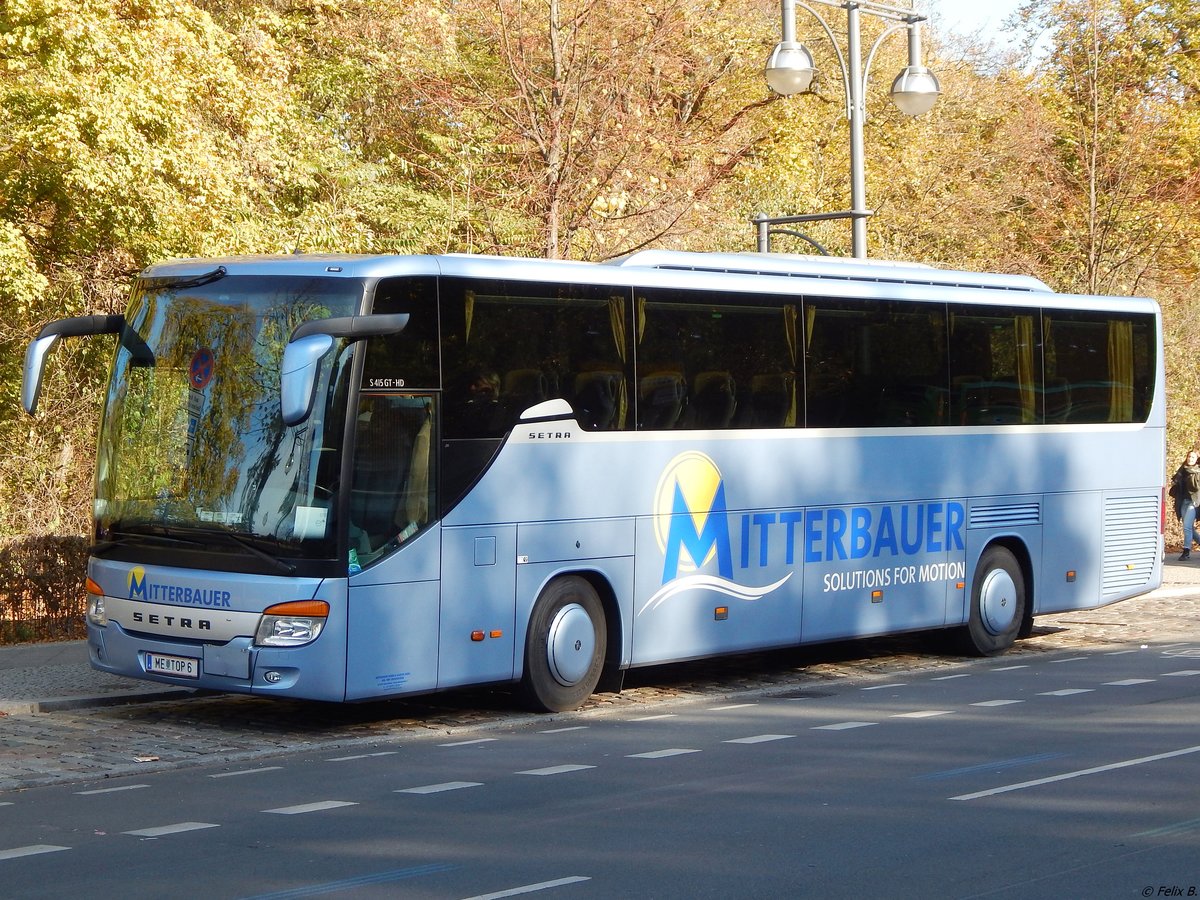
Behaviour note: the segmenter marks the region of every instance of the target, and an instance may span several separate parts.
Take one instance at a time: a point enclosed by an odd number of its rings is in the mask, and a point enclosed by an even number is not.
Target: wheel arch
[[[536,601],[551,583],[561,578],[578,577],[588,582],[599,598],[605,617],[605,633],[604,669],[599,690],[619,691],[623,674],[622,665],[624,646],[627,636],[625,622],[612,576],[599,568],[575,564],[547,572],[536,584],[536,589],[530,590],[528,603],[524,608],[523,621],[518,621],[517,648],[525,647],[530,622]],[[517,651],[514,670],[514,680],[519,680],[523,675],[525,661],[523,652]]]
[[[601,690],[620,691],[622,676],[621,668],[624,627],[620,607],[615,590],[609,578],[599,570],[586,568],[559,573],[563,575],[575,575],[588,581],[599,596],[604,611],[606,628],[604,659],[604,667],[599,688]]]
[[[1025,540],[1019,536],[1011,534],[994,536],[982,546],[976,561],[976,565],[991,547],[1001,546],[1011,553],[1020,568],[1025,591],[1025,608],[1018,634],[1020,638],[1028,637],[1032,631],[1033,613],[1035,606],[1035,586],[1033,558]]]

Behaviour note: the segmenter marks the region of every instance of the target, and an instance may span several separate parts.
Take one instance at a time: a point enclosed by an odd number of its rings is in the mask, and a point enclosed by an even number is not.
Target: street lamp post
[[[866,219],[874,213],[866,208],[863,124],[865,120],[865,87],[875,53],[886,38],[903,28],[908,30],[909,63],[893,81],[889,95],[903,114],[911,116],[919,115],[932,108],[941,90],[937,78],[921,61],[920,24],[927,19],[913,11],[862,0],[839,2],[832,0],[810,0],[821,5],[845,9],[847,13],[847,55],[843,55],[831,28],[822,16],[806,2],[781,0],[782,38],[770,55],[764,71],[765,79],[772,90],[785,96],[808,91],[817,73],[812,56],[804,44],[795,41],[795,9],[797,5],[809,12],[821,25],[834,49],[841,69],[850,133],[851,209],[842,213],[822,214],[826,217],[850,218],[852,223],[852,255],[856,258],[866,258]],[[860,18],[862,12],[893,22],[875,41],[864,65],[862,61]]]

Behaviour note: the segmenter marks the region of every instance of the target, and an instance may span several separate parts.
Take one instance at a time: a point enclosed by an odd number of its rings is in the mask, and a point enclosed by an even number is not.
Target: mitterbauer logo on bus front
[[[654,499],[654,532],[664,560],[661,586],[638,611],[643,614],[688,591],[704,590],[747,601],[760,600],[785,585],[801,563],[822,566],[824,592],[962,578],[966,569],[960,555],[964,552],[965,504],[954,500],[815,508],[729,512],[725,482],[714,460],[696,450],[672,458],[659,478]]]
[[[127,599],[178,605],[229,608],[231,605],[231,594],[228,590],[189,584],[171,584],[152,581],[148,578],[142,566],[133,566],[127,576]]]

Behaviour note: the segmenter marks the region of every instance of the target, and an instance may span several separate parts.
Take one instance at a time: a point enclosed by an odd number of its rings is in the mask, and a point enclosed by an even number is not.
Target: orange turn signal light
[[[87,577],[85,583],[85,592],[91,595],[103,596],[104,592],[102,588],[91,577]]]
[[[329,605],[326,601],[308,600],[306,601],[292,601],[273,605],[264,610],[263,615],[280,616],[294,616],[327,617],[329,613]]]

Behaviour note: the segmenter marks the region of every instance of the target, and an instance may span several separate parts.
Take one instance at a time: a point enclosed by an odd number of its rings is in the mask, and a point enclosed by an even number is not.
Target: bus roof
[[[1031,292],[1054,292],[1045,283],[1031,276],[944,270],[918,263],[774,253],[702,253],[662,250],[646,250],[615,260],[611,264],[627,268],[643,268],[778,276],[883,283],[964,287]]]

